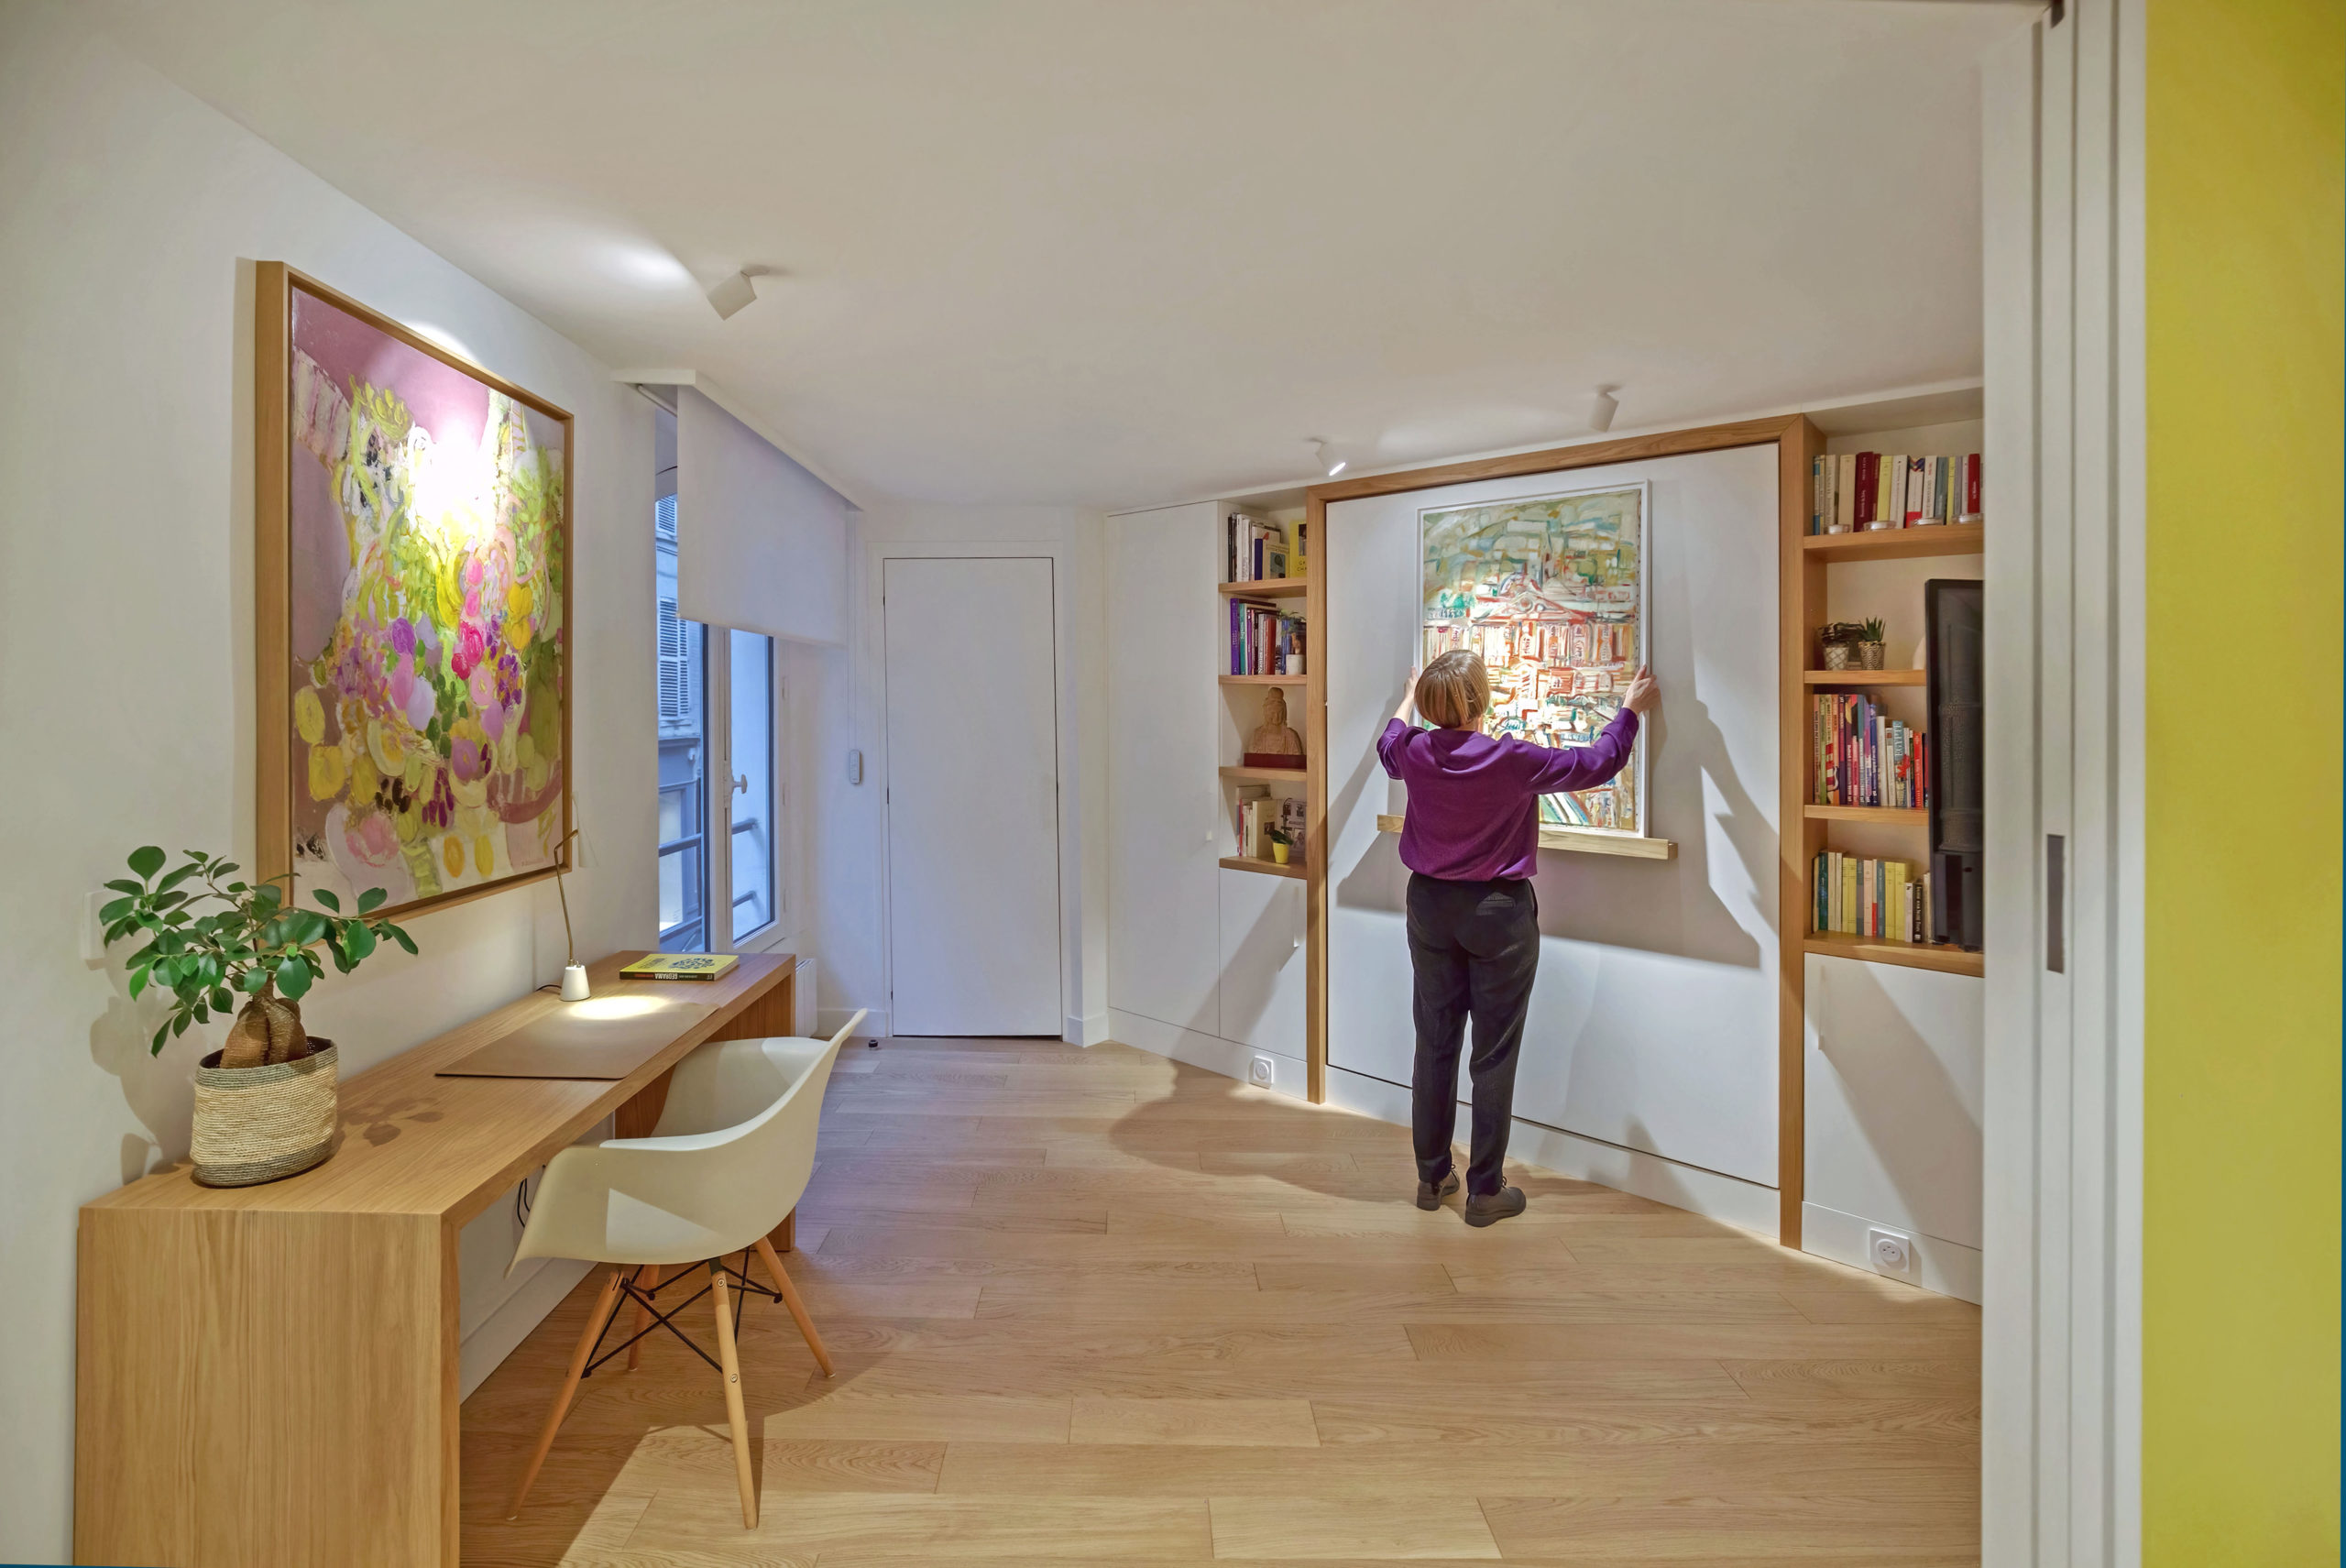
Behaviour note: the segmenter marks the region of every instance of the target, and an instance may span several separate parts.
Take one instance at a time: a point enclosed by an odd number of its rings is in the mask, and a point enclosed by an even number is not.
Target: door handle
[[[2046,835],[2046,897],[2045,968],[2050,973],[2064,973],[2066,969],[2065,916],[2066,888],[2066,842],[2063,835]]]
[[[732,793],[747,794],[749,790],[749,782],[746,775],[736,775],[732,781]]]

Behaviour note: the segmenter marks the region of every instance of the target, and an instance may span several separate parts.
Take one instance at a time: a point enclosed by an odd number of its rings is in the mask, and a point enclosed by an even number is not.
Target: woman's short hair
[[[1490,705],[1490,689],[1487,673],[1480,656],[1470,650],[1454,650],[1439,655],[1420,673],[1413,697],[1421,718],[1441,728],[1460,729],[1475,727]]]

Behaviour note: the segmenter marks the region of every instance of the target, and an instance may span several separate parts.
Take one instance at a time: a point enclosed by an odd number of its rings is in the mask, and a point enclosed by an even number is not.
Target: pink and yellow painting
[[[389,908],[422,904],[551,869],[562,860],[567,826],[566,452],[570,422],[302,289],[290,290],[286,536],[291,670],[291,868],[302,889],[329,889],[347,901],[370,887],[386,890]]]

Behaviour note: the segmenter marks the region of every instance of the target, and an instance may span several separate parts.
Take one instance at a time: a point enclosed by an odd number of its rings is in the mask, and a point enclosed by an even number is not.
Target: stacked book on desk
[[[1812,928],[1818,933],[1836,933],[1902,942],[1930,942],[1935,939],[1931,928],[1929,872],[1917,873],[1910,862],[1849,856],[1829,850],[1814,858],[1812,883]]]
[[[1814,697],[1812,733],[1816,779],[1814,805],[1921,808],[1927,805],[1928,736],[1892,718],[1863,695],[1836,694]]]
[[[1980,455],[1926,456],[1864,452],[1821,455],[1814,460],[1811,535],[1958,523],[1974,525],[1981,521]]]

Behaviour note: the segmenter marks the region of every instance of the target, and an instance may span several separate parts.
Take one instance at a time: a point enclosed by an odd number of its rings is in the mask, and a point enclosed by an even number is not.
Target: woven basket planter
[[[338,1055],[332,1041],[312,1036],[312,1054],[297,1061],[245,1069],[222,1069],[218,1050],[203,1058],[196,1072],[192,1153],[194,1180],[205,1186],[230,1187],[259,1184],[293,1175],[320,1164],[333,1153],[338,1117]]]

